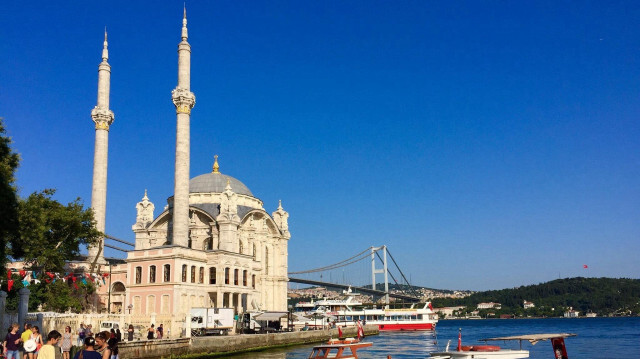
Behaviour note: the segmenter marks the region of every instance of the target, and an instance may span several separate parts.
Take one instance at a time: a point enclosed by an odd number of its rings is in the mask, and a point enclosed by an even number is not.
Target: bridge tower
[[[380,247],[371,247],[371,261],[372,289],[376,291],[376,274],[384,273],[385,297],[385,304],[389,305],[389,288],[388,277],[387,254],[387,246],[382,246]],[[383,269],[376,269],[375,259],[376,251],[382,250],[383,254],[382,257],[383,265]]]

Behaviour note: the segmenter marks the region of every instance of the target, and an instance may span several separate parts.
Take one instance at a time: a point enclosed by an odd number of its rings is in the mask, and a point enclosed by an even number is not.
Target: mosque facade
[[[264,209],[263,202],[240,180],[222,173],[216,156],[211,172],[189,178],[190,145],[189,136],[191,111],[195,104],[195,96],[190,89],[190,46],[188,42],[186,9],[182,29],[182,39],[178,47],[178,86],[171,93],[176,110],[177,124],[174,193],[162,211],[156,216],[155,206],[145,191],[141,201],[136,204],[136,217],[132,229],[135,235],[135,248],[128,252],[124,263],[108,265],[103,256],[104,239],[97,245],[89,249],[89,259],[102,266],[102,270],[110,272],[108,285],[99,287],[100,307],[113,313],[129,314],[144,317],[160,315],[184,318],[192,307],[215,307],[234,308],[238,313],[250,310],[287,311],[287,266],[289,233],[288,226],[288,214],[280,205],[270,214]],[[97,193],[92,200],[97,225],[104,229],[106,198],[106,163],[109,127],[113,122],[114,116],[108,105],[111,69],[108,64],[106,33],[102,61],[99,68],[98,104],[92,113],[96,128],[93,193]]]

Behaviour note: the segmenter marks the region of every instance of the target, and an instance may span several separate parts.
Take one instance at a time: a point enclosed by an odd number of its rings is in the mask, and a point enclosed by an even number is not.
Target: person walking
[[[108,340],[107,344],[110,350],[111,355],[110,359],[119,359],[119,353],[118,342],[117,338],[112,338]]]
[[[21,341],[23,348],[24,349],[24,343],[30,340],[31,338],[32,333],[31,328],[31,324],[25,322],[24,326],[24,330],[21,335]],[[30,356],[28,350],[23,350],[23,359],[29,359],[33,358]]]
[[[62,340],[60,346],[62,350],[63,358],[64,359],[70,359],[70,352],[72,345],[72,339],[71,326],[66,326],[64,332],[62,335]]]
[[[32,332],[31,339],[35,342],[36,346],[36,350],[34,351],[33,352],[33,359],[37,359],[39,352],[39,351],[43,344],[42,336],[41,335],[38,326],[33,326],[32,328]]]
[[[6,359],[19,359],[19,345],[21,341],[21,336],[17,333],[19,329],[19,323],[13,323],[2,344],[3,346],[3,351]]]
[[[77,346],[81,347],[84,343],[84,339],[86,338],[86,329],[84,323],[80,323],[80,328],[79,328],[77,333],[78,337],[77,342]]]
[[[84,348],[78,351],[74,357],[74,359],[102,359],[102,356],[97,352],[96,352],[94,348],[96,343],[94,337],[86,337],[84,340]]]
[[[47,343],[40,348],[38,352],[38,357],[41,359],[56,359],[56,354],[58,354],[60,349],[56,345],[60,340],[62,336],[58,331],[52,330],[47,337]]]

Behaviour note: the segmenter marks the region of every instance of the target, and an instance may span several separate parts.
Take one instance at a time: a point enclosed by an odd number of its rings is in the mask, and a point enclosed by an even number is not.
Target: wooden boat
[[[314,347],[308,359],[323,359],[327,358],[338,359],[358,359],[357,350],[361,348],[373,346],[371,342],[362,342],[354,338],[347,338],[342,340],[336,339],[329,340],[326,344],[314,346]]]
[[[522,342],[525,341],[535,344],[540,341],[551,340],[553,351],[556,359],[568,359],[566,348],[564,344],[564,338],[574,336],[577,334],[561,333],[555,334],[533,334],[503,337],[489,338],[479,340],[485,342],[490,341],[520,341],[520,350],[504,349],[494,345],[487,345],[461,346],[461,336],[459,335],[458,342],[458,346],[456,350],[449,351],[449,342],[445,351],[430,353],[431,359],[468,359],[472,358],[477,359],[520,359],[529,358],[529,350],[522,350]]]

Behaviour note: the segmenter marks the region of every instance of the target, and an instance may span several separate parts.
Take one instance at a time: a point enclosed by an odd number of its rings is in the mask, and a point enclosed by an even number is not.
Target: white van
[[[109,331],[112,329],[114,330],[119,329],[119,322],[113,321],[102,321],[100,325],[100,331]]]

